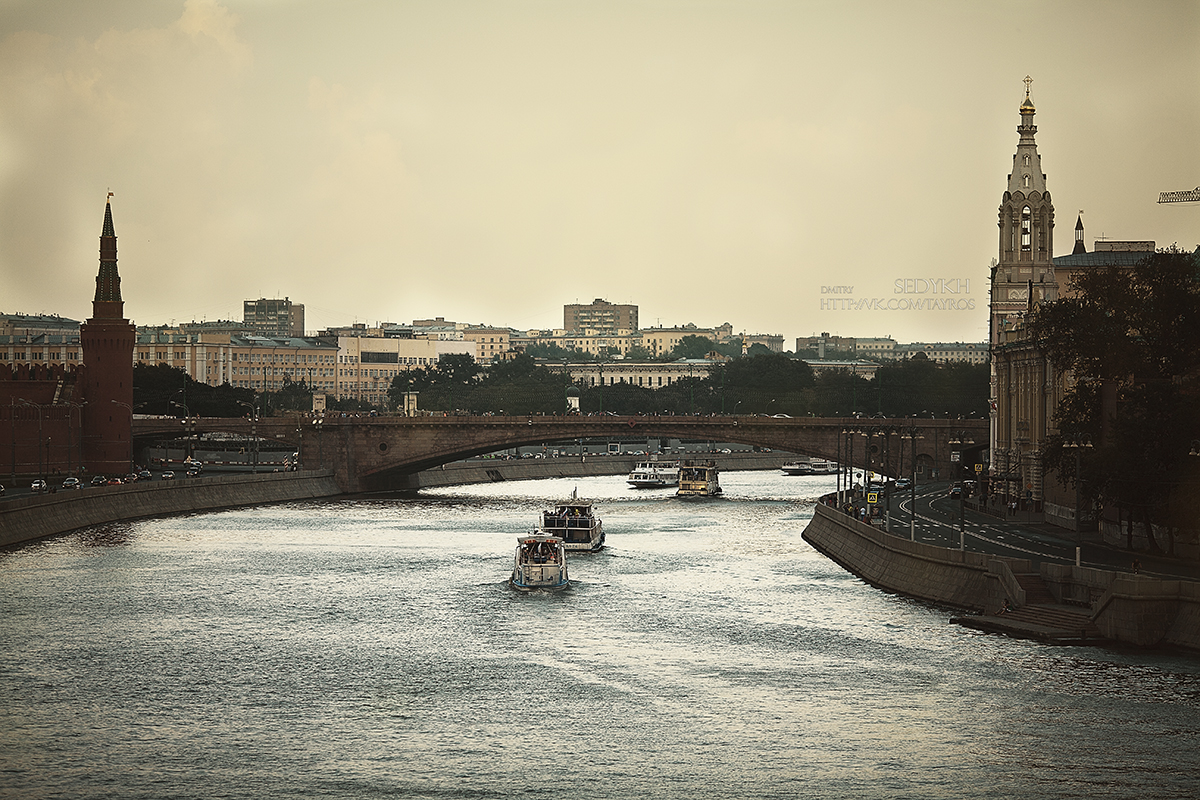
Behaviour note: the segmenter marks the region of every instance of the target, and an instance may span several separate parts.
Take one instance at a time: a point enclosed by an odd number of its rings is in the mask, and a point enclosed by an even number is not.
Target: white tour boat
[[[809,462],[812,469],[812,474],[835,474],[837,470],[835,464],[826,460],[820,459],[813,459]]]
[[[633,470],[629,475],[627,481],[632,488],[660,488],[677,485],[678,481],[679,461],[659,461],[654,458],[650,460],[638,462]]]
[[[788,475],[810,475],[814,474],[812,462],[807,461],[792,461],[784,463],[781,468],[784,473]]]
[[[565,550],[561,539],[554,536],[546,536],[536,533],[518,537],[513,570],[509,583],[513,588],[523,591],[545,590],[551,591],[565,588],[569,583]]]
[[[540,520],[539,534],[561,538],[566,551],[596,552],[604,546],[605,536],[603,532],[601,520],[597,518],[594,512],[592,501],[579,499],[574,490],[570,499],[556,503],[554,509],[542,512]]]
[[[709,462],[702,464],[694,464],[686,461],[679,469],[679,483],[676,495],[682,497],[694,497],[713,496],[721,494],[722,490],[719,483],[719,472],[714,462]]]

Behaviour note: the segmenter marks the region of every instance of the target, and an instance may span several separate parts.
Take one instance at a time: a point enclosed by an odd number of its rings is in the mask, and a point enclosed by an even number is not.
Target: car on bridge
[[[40,479],[36,479],[31,483],[31,487],[30,491],[34,493],[44,493],[47,489],[47,485],[45,481]]]
[[[107,479],[102,475],[97,475],[92,478],[90,482],[93,487],[107,485]]]
[[[67,477],[63,482],[61,488],[65,490],[77,490],[82,488],[83,484],[77,477]]]
[[[175,480],[175,473],[172,471],[164,471],[159,478],[162,480]]]

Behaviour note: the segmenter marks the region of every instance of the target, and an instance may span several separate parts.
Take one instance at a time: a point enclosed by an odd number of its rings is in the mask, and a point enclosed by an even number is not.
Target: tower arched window
[[[1025,166],[1029,166],[1030,164],[1030,156],[1027,154],[1023,156],[1023,165]]]
[[[1030,175],[1027,174],[1022,177],[1022,182],[1023,188],[1029,189],[1031,180]]]
[[[1023,252],[1031,250],[1031,210],[1029,206],[1025,206],[1022,210],[1021,219],[1021,249]]]

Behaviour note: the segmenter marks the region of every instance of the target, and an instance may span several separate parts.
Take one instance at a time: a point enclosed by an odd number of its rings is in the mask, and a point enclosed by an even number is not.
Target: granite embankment
[[[0,503],[0,546],[15,544],[90,526],[137,518],[324,497],[340,494],[329,469],[258,475],[218,476],[190,478],[173,481],[142,482],[119,486],[108,486],[11,499]]]
[[[978,616],[955,620],[970,627],[1063,643],[1089,643],[1088,636],[1075,637],[1060,619],[1070,614],[1101,639],[1142,647],[1172,646],[1200,652],[1200,583],[1045,562],[1036,569],[1030,561],[936,546],[897,537],[859,521],[822,503],[802,535],[814,548],[871,585],[892,592],[976,612]],[[998,612],[1009,600],[1025,615]]]
[[[215,474],[205,477],[101,487],[0,500],[0,546],[15,544],[94,525],[145,517],[335,496],[341,493],[330,470],[246,475]],[[627,474],[643,456],[609,455],[527,459],[474,459],[407,476],[405,490],[444,486],[517,480]],[[775,469],[794,456],[778,453],[695,454],[694,460],[715,460],[723,470]]]

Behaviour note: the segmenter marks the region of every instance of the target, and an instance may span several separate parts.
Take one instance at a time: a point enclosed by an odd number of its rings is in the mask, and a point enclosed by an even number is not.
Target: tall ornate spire
[[[1027,76],[1024,80],[1026,87],[1026,95],[1019,108],[1021,120],[1017,128],[1020,137],[1014,159],[1014,168],[1009,177],[1009,192],[1021,192],[1027,196],[1034,191],[1045,192],[1045,177],[1042,173],[1035,138],[1037,127],[1033,122],[1036,111],[1030,95],[1031,78]]]
[[[96,289],[93,304],[93,318],[98,319],[104,318],[119,319],[123,318],[123,304],[120,288],[120,278],[117,267],[117,247],[110,200],[106,200],[106,205],[102,233],[100,237],[100,264],[96,282]],[[114,196],[110,191],[108,198]]]

